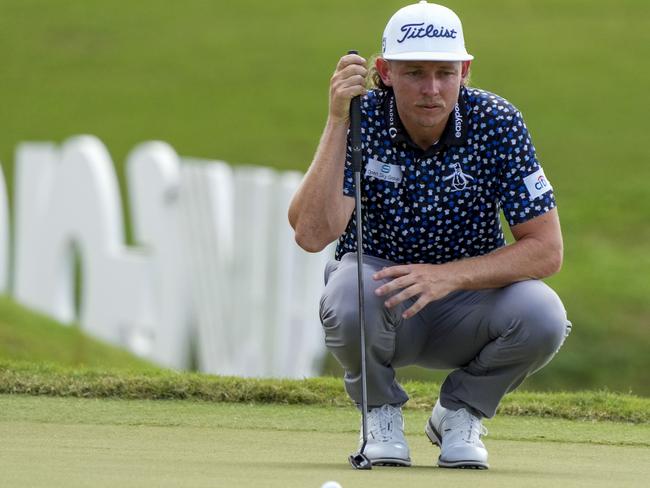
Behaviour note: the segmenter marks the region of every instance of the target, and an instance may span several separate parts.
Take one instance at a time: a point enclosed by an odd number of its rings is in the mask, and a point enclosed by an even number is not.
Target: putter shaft
[[[362,444],[358,454],[350,456],[350,462],[355,469],[372,469],[372,464],[364,454],[368,438],[367,425],[368,406],[367,401],[365,323],[364,288],[363,277],[363,245],[362,222],[361,191],[361,162],[362,158],[360,97],[356,96],[350,102],[350,126],[351,160],[355,183],[355,202],[357,257],[358,285],[358,298],[359,310],[361,375],[362,391],[361,399],[362,421]],[[357,51],[349,51],[348,54],[357,54]]]

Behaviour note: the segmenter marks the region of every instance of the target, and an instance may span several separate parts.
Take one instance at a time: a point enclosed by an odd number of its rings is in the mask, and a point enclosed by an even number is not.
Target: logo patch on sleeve
[[[370,157],[366,165],[365,177],[369,176],[389,182],[398,183],[402,180],[402,172],[399,165],[384,163]]]
[[[552,190],[552,187],[549,181],[545,177],[543,169],[540,169],[528,176],[523,179],[531,199],[535,199],[538,198],[547,192]]]

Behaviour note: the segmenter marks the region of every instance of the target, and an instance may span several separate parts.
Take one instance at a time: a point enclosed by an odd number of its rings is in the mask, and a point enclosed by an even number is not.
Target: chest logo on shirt
[[[370,157],[366,165],[365,177],[369,176],[389,182],[398,183],[402,180],[402,173],[401,168],[399,165],[384,163]]]
[[[452,180],[452,191],[461,191],[466,188],[470,181],[475,179],[471,176],[464,173],[460,163],[453,163],[451,167],[453,171],[452,173],[442,178],[445,181]]]

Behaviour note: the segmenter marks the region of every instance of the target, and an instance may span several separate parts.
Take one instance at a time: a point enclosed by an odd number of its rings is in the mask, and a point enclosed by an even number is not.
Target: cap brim
[[[387,60],[397,60],[420,61],[469,61],[475,58],[470,54],[442,52],[405,52],[403,53],[397,53],[388,55],[384,54],[383,58]]]

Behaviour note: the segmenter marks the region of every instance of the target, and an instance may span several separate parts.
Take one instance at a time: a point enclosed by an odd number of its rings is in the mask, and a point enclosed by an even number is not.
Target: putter
[[[360,95],[351,99],[350,110],[350,125],[352,160],[352,168],[354,173],[355,187],[355,200],[357,247],[358,287],[359,320],[360,328],[361,368],[362,394],[361,402],[362,416],[362,443],[360,451],[349,456],[349,461],[353,468],[363,470],[372,469],[372,464],[364,453],[367,442],[367,399],[366,366],[365,323],[363,288],[363,249],[361,195],[361,160],[362,156],[360,120],[361,116],[360,105]],[[348,54],[358,54],[358,51],[349,51]]]

